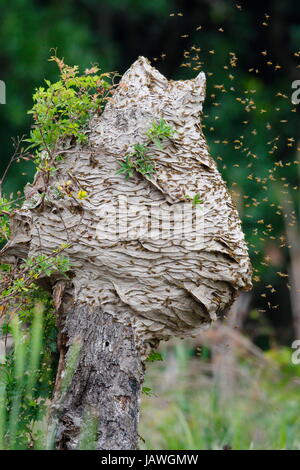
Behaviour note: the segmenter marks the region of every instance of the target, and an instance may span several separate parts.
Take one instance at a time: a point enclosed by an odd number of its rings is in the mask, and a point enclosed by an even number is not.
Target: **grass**
[[[165,359],[163,364],[152,364],[145,384],[154,391],[151,397],[147,396],[143,398],[140,434],[145,439],[140,448],[157,450],[224,449],[245,450],[249,449],[278,450],[283,449],[300,450],[299,386],[300,378],[299,366],[290,365],[290,352],[283,348],[271,353],[265,353],[266,357],[272,355],[273,365],[259,364],[251,358],[239,358],[235,373],[235,381],[228,397],[222,397],[222,389],[215,381],[213,367],[210,360],[196,358],[188,344],[178,343],[172,348],[165,348],[163,352]]]
[[[52,386],[52,376],[51,365],[45,354],[45,350],[43,324],[45,320],[43,303],[38,303],[35,308],[31,324],[27,325],[21,322],[17,316],[13,316],[6,328],[10,338],[11,346],[5,357],[1,357],[0,366],[0,449],[5,450],[36,449],[45,449],[47,437],[44,424]],[[7,337],[5,333],[1,338],[2,342]]]
[[[266,352],[254,350],[255,354],[236,349],[227,349],[227,354],[219,356],[214,353],[213,345],[202,347],[201,358],[197,354],[198,346],[190,341],[182,342],[173,341],[161,347],[160,354],[152,355],[152,359],[164,357],[163,361],[147,362],[147,372],[142,403],[140,430],[142,449],[171,450],[218,450],[225,449],[244,450],[251,449],[278,450],[283,449],[300,450],[299,386],[300,382],[300,367],[291,363],[292,349],[280,347]],[[52,447],[47,430],[46,420],[51,388],[44,355],[45,341],[42,333],[44,318],[42,306],[36,307],[32,323],[26,329],[15,317],[9,327],[13,340],[13,346],[5,361],[0,364],[0,449],[43,449]],[[90,449],[95,429],[93,419],[88,416],[80,441],[80,449]],[[230,362],[218,362],[231,356],[234,360]]]

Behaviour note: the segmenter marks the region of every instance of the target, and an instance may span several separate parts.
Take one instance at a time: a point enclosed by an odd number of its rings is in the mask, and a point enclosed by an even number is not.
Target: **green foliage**
[[[6,264],[0,265],[0,314],[4,320],[1,327],[0,340],[10,339],[13,344],[13,349],[7,351],[0,365],[0,449],[19,449],[45,446],[45,433],[40,429],[47,410],[47,400],[50,399],[53,388],[55,372],[56,330],[53,304],[49,294],[41,290],[36,283],[43,275],[48,277],[58,272],[65,276],[70,269],[69,260],[61,254],[66,247],[65,245],[53,251],[53,256],[40,255],[28,258],[17,268]]]
[[[5,305],[6,302],[18,302],[22,303],[32,295],[33,291],[37,289],[36,281],[41,277],[49,277],[55,273],[59,273],[66,274],[70,269],[69,259],[59,254],[64,247],[54,256],[39,255],[32,257],[28,257],[20,266],[17,270],[8,265],[0,265],[0,280],[1,284],[0,301],[0,305]]]
[[[139,143],[134,145],[132,152],[125,156],[124,161],[120,162],[119,163],[121,167],[117,172],[117,174],[124,174],[126,179],[127,179],[133,176],[135,171],[149,178],[155,173],[155,168],[151,161],[151,156],[149,153],[151,150],[151,146],[155,147],[159,150],[163,149],[163,140],[172,138],[175,132],[175,129],[168,125],[164,119],[161,119],[157,122],[153,122],[151,127],[146,131],[145,136],[148,140],[143,144]]]
[[[295,377],[300,378],[300,364],[293,364],[291,358],[293,352],[290,348],[286,347],[282,347],[278,348],[273,348],[265,352],[266,357],[277,364],[280,369],[282,374],[281,377],[281,386],[286,385],[295,380]]]
[[[45,448],[43,424],[47,411],[47,403],[51,396],[54,384],[55,357],[53,353],[56,351],[56,336],[55,317],[50,299],[44,292],[40,291],[31,298],[31,302],[25,307],[19,315],[10,314],[10,320],[2,325],[2,336],[13,343],[11,348],[7,351],[6,356],[1,358],[0,369],[0,449],[12,449]]]
[[[99,70],[96,66],[85,70],[84,75],[79,75],[79,66],[70,67],[56,57],[50,58],[57,63],[60,71],[60,80],[54,83],[45,80],[46,87],[41,87],[37,89],[33,96],[34,105],[28,113],[33,116],[34,124],[30,134],[30,138],[26,140],[35,151],[34,160],[39,170],[50,171],[55,168],[55,161],[59,160],[63,151],[63,145],[67,139],[74,138],[81,144],[85,144],[87,140],[87,124],[90,117],[93,113],[101,113],[111,86],[107,80],[109,74],[98,74]]]
[[[147,396],[151,396],[153,395],[152,390],[150,387],[142,387],[142,394]]]
[[[10,232],[9,225],[9,216],[11,212],[12,204],[9,200],[3,197],[0,197],[0,243],[8,240]]]
[[[28,257],[25,262],[21,266],[25,271],[27,275],[33,279],[38,278],[41,274],[49,277],[56,272],[63,273],[63,274],[70,270],[70,263],[68,259],[62,255],[57,254],[57,255],[52,257],[48,257],[45,255],[39,255],[35,257]],[[62,249],[66,248],[64,246]]]
[[[192,204],[196,206],[197,205],[201,204],[203,202],[200,197],[200,194],[198,193],[193,197],[192,202]]]
[[[173,127],[167,124],[167,123],[164,119],[160,119],[159,122],[153,122],[151,128],[145,133],[146,137],[148,137],[150,143],[154,143],[156,147],[162,149],[163,147],[161,141],[164,139],[170,139],[174,136],[175,131]]]
[[[169,347],[164,350],[165,362],[153,364],[149,370],[146,379],[146,388],[155,389],[155,396],[144,394],[142,406],[140,433],[145,440],[142,448],[150,449],[187,450],[195,449],[204,450],[220,450],[226,448],[237,450],[298,450],[300,443],[299,388],[300,366],[291,363],[292,350],[287,348],[277,348],[266,353],[267,361],[256,359],[248,353],[244,358],[236,358],[233,374],[236,379],[232,382],[224,377],[227,395],[221,396],[225,389],[218,385],[218,378],[214,377],[213,366],[211,360],[204,361],[196,358],[187,344],[178,343],[176,347]]]
[[[163,359],[162,355],[158,352],[154,351],[152,351],[149,355],[146,360],[146,362],[150,362],[163,361]]]
[[[185,195],[185,198],[190,201],[191,201],[194,206],[196,206],[200,204],[202,204],[203,201],[201,200],[200,195],[199,193],[195,193],[197,194],[192,197],[188,195]]]

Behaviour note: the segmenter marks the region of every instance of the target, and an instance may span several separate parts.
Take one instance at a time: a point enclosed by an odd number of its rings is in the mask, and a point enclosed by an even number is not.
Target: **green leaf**
[[[151,388],[147,387],[142,387],[142,394],[146,395],[147,396],[151,396],[153,395],[152,390]]]
[[[193,197],[192,202],[192,204],[195,205],[202,204],[203,202],[200,197],[200,194],[198,193]]]
[[[147,362],[163,361],[162,355],[160,353],[156,352],[151,352],[147,358],[146,361]]]

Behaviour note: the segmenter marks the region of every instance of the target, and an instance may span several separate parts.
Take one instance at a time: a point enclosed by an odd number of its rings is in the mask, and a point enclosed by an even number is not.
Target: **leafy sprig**
[[[111,90],[110,74],[106,73],[99,74],[98,66],[87,69],[84,74],[80,76],[78,66],[69,66],[54,55],[50,60],[56,62],[60,71],[60,80],[54,83],[45,79],[45,86],[37,89],[33,96],[34,106],[27,112],[33,116],[34,123],[29,137],[26,141],[30,144],[29,149],[35,149],[34,161],[39,169],[49,172],[55,168],[55,162],[61,158],[63,151],[63,145],[66,139],[73,138],[82,144],[87,143],[87,123],[92,113],[101,113]]]
[[[199,205],[203,203],[203,201],[200,197],[200,193],[196,193],[193,197],[189,195],[185,195],[185,198],[189,201],[191,201],[194,206],[195,206]]]
[[[13,301],[13,303],[22,302],[26,300],[24,296],[31,293],[36,287],[36,282],[40,277],[44,276],[48,277],[55,273],[66,274],[70,269],[70,263],[68,258],[60,254],[65,247],[63,247],[52,254],[55,256],[40,255],[32,257],[28,257],[20,266],[17,271],[11,272],[12,268],[7,265],[1,265],[0,284],[1,289],[0,298],[0,305],[6,305],[8,301]]]
[[[123,161],[119,162],[121,167],[117,172],[117,174],[124,174],[126,179],[133,177],[135,171],[136,171],[150,179],[155,172],[155,168],[151,160],[151,156],[149,152],[153,144],[158,150],[163,150],[163,139],[171,139],[175,132],[175,129],[167,123],[164,119],[160,119],[159,122],[153,122],[151,127],[146,131],[145,136],[147,140],[145,144],[138,143],[134,145],[132,152],[126,155]]]
[[[0,197],[0,242],[7,241],[9,237],[10,232],[9,223],[10,222],[9,217],[11,213],[12,207],[12,202],[8,200],[8,199],[4,197]]]

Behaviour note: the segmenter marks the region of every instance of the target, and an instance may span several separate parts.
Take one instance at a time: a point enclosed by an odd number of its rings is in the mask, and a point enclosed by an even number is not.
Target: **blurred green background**
[[[5,168],[12,153],[12,138],[29,132],[31,122],[26,110],[31,109],[33,90],[47,78],[54,82],[58,77],[55,65],[48,61],[52,49],[69,64],[77,64],[84,68],[96,63],[105,71],[116,70],[122,74],[139,55],[145,55],[168,78],[181,79],[194,77],[201,69],[207,73],[207,95],[203,119],[204,130],[211,150],[239,208],[254,267],[254,288],[250,294],[242,296],[231,319],[223,325],[219,325],[207,336],[200,336],[195,342],[175,343],[162,347],[165,363],[151,365],[148,380],[158,398],[145,396],[145,410],[142,425],[146,439],[145,447],[176,448],[220,448],[227,445],[236,448],[264,447],[275,448],[297,448],[300,444],[300,427],[297,415],[297,393],[299,369],[291,363],[291,342],[300,335],[299,164],[300,145],[298,107],[291,103],[292,81],[300,78],[300,9],[297,0],[282,0],[245,2],[225,0],[56,0],[0,0],[1,23],[0,28],[0,79],[6,83],[7,105],[0,105],[1,173]],[[32,179],[34,170],[31,163],[21,163],[11,169],[4,187],[6,194],[22,190],[26,182]],[[231,348],[230,365],[218,362],[223,355],[216,347]],[[224,401],[230,396],[237,397],[223,415]],[[243,341],[248,341],[247,346],[238,346]]]

